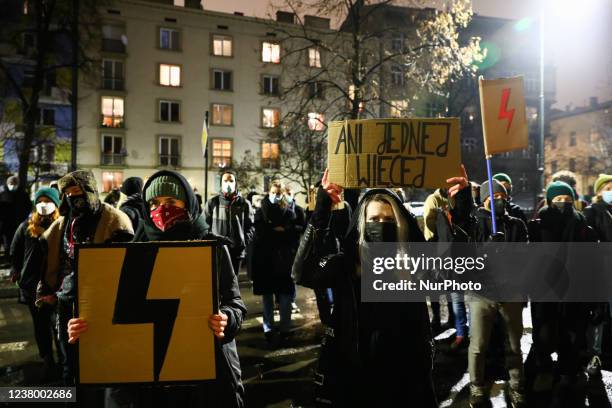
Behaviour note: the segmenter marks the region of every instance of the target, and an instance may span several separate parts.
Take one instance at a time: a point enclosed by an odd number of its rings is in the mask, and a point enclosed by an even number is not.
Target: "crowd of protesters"
[[[556,389],[554,406],[577,407],[571,397],[585,372],[592,376],[600,375],[604,335],[609,328],[610,304],[531,303],[533,343],[525,365],[522,358],[523,303],[497,301],[462,293],[451,293],[446,300],[448,320],[442,325],[439,299],[431,299],[431,320],[426,303],[362,303],[360,251],[363,242],[610,242],[612,238],[612,175],[602,174],[593,185],[595,195],[589,205],[576,192],[574,174],[565,171],[555,174],[532,218],[512,200],[512,179],[502,172],[481,184],[470,181],[462,166],[462,173],[433,192],[425,201],[422,228],[410,209],[403,190],[377,189],[349,192],[328,181],[327,172],[312,190],[308,209],[300,207],[290,186],[274,179],[265,194],[242,196],[235,172],[223,171],[219,193],[205,202],[180,173],[162,169],[145,181],[133,176],[102,199],[91,171],[75,171],[33,193],[34,201],[15,176],[8,178],[0,197],[0,231],[5,252],[10,252],[13,279],[19,286],[19,301],[29,306],[37,344],[47,379],[60,366],[64,385],[75,384],[76,340],[87,331],[87,321],[74,315],[76,299],[74,245],[90,243],[217,240],[223,249],[219,253],[219,309],[206,323],[216,338],[217,380],[189,387],[169,386],[144,390],[137,386],[120,386],[105,389],[105,406],[244,406],[245,397],[235,339],[247,312],[239,290],[239,272],[244,269],[263,305],[263,337],[274,346],[291,343],[291,317],[296,308],[296,284],[313,289],[325,331],[316,372],[316,401],[333,406],[437,406],[433,376],[434,337],[449,327],[456,329],[449,351],[466,349],[470,384],[470,407],[488,407],[492,382],[500,378],[507,379],[506,396],[512,407],[527,407],[527,392]],[[493,233],[491,212],[493,206],[498,232]],[[279,310],[280,322],[275,328],[274,311]],[[554,351],[558,356],[556,366],[550,357]],[[490,370],[490,365],[504,368]]]

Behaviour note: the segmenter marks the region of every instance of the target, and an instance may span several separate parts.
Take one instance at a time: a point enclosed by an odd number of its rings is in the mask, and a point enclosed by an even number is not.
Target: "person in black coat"
[[[263,304],[263,330],[267,340],[271,341],[274,336],[273,318],[274,306],[274,295],[278,296],[280,317],[280,332],[282,340],[287,340],[290,334],[292,303],[295,291],[295,287],[291,274],[292,266],[299,240],[299,231],[303,230],[303,225],[298,225],[296,213],[293,207],[283,195],[283,188],[280,181],[276,180],[271,183],[270,191],[267,197],[262,200],[261,205],[255,215],[255,236],[252,259],[252,268],[253,290],[254,294],[262,296]]]
[[[122,185],[120,191],[127,196],[127,200],[120,205],[119,209],[127,215],[132,223],[133,229],[135,233],[137,232],[142,220],[147,217],[148,213],[145,203],[142,197],[143,180],[139,177],[130,177],[125,180]]]
[[[533,344],[525,365],[535,370],[533,387],[535,391],[549,390],[552,386],[553,377],[551,353],[556,351],[558,355],[557,361],[561,391],[565,390],[581,382],[581,362],[580,353],[585,348],[587,322],[592,304],[583,303],[531,302],[531,309],[533,328]],[[596,242],[595,234],[588,225],[584,216],[574,208],[576,198],[573,187],[564,182],[556,181],[548,185],[546,191],[547,205],[538,211],[538,217],[528,223],[530,242]],[[561,392],[554,396],[562,406],[577,406],[578,400],[567,400]]]
[[[27,305],[31,315],[34,327],[34,333],[40,357],[44,360],[45,378],[49,378],[55,369],[56,363],[53,356],[52,346],[55,330],[54,320],[55,316],[53,308],[48,305],[39,308],[35,306],[36,290],[42,272],[43,258],[39,242],[40,235],[59,217],[59,194],[56,189],[48,188],[40,188],[35,195],[35,209],[28,219],[21,223],[16,232],[13,239],[10,254],[12,279],[18,283],[19,289],[19,302]]]
[[[6,181],[6,185],[4,189],[0,194],[0,246],[3,246],[6,254],[10,253],[10,247],[17,227],[29,216],[32,210],[32,202],[27,192],[19,183],[19,179],[15,176],[11,176]]]
[[[505,173],[497,173],[492,178],[498,181],[503,185],[507,192],[508,196],[506,200],[506,210],[510,216],[521,219],[522,221],[526,223],[527,219],[523,211],[519,205],[512,201],[512,191],[513,187],[511,178]]]
[[[216,338],[215,346],[217,378],[200,386],[186,387],[165,387],[163,395],[155,396],[153,406],[208,407],[244,407],[244,388],[242,384],[240,364],[235,341],[247,311],[241,297],[237,279],[232,268],[231,260],[226,246],[222,245],[217,253],[219,265],[219,311],[208,318],[208,325]],[[134,242],[206,240],[219,240],[223,243],[222,238],[211,234],[203,216],[200,212],[198,203],[192,189],[185,178],[177,172],[162,169],[149,178],[143,189],[144,200],[149,204],[149,216],[144,219],[142,227],[134,238]],[[119,406],[119,401],[137,403],[138,390],[130,387],[107,389],[107,406]],[[69,324],[69,333],[73,343],[86,329],[86,322],[80,318],[71,320]]]
[[[359,251],[363,242],[425,242],[415,218],[403,205],[399,197],[389,189],[371,189],[363,195],[356,208],[343,244],[342,252],[330,255],[326,253],[324,243],[315,241],[312,251],[301,253],[305,258],[295,260],[310,269],[316,286],[323,288],[332,288],[334,292],[334,307],[319,364],[319,392],[336,407],[373,406],[398,406],[437,407],[432,381],[432,344],[426,303],[366,303],[361,300],[361,276],[368,271],[361,271]],[[310,221],[315,230],[315,237],[325,238],[324,230],[328,228],[333,204],[340,202],[341,187],[328,182],[326,170],[321,187],[317,193],[316,206]],[[454,186],[453,195],[459,189]],[[466,179],[463,188],[468,185]],[[456,178],[448,181],[457,182]]]

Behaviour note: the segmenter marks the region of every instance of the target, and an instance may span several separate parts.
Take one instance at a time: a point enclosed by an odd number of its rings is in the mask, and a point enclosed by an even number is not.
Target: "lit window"
[[[391,106],[390,107],[390,117],[397,118],[399,118],[407,116],[408,102],[407,100],[396,100],[390,102]]]
[[[324,118],[324,114],[321,113],[311,112],[309,113],[308,114],[308,128],[313,131],[322,131],[325,129]]]
[[[181,67],[177,65],[160,64],[159,73],[159,80],[160,85],[167,86],[177,87],[181,85]]]
[[[264,75],[263,78],[263,94],[270,95],[278,95],[279,93],[279,78],[278,76],[268,75]]]
[[[233,109],[232,105],[220,104],[212,104],[212,125],[220,125],[231,126],[232,124]]]
[[[262,111],[262,127],[267,128],[274,128],[279,125],[280,115],[280,110],[275,108],[263,108]]]
[[[179,137],[164,136],[159,137],[159,162],[160,166],[178,166],[179,164],[180,153],[179,150]]]
[[[160,28],[160,45],[159,45],[161,49],[174,50],[179,50],[179,33],[177,30],[168,28]]]
[[[123,137],[119,135],[102,135],[102,150],[101,165],[123,165],[125,154],[124,155]]]
[[[102,176],[103,192],[108,193],[115,189],[119,189],[123,182],[123,172],[102,172]]]
[[[275,43],[267,42],[263,42],[262,47],[262,60],[263,62],[279,64],[280,62],[280,45]]]
[[[278,143],[266,142],[262,142],[261,159],[261,163],[263,168],[280,168],[280,151]]]
[[[228,36],[220,35],[213,35],[213,55],[217,56],[230,57],[232,56],[232,38]]]
[[[220,69],[213,69],[213,89],[218,90],[232,90],[232,72],[230,71],[218,70]]]
[[[175,101],[159,100],[159,120],[163,122],[180,122],[180,103]]]
[[[212,163],[213,167],[225,168],[231,166],[232,152],[232,140],[226,139],[212,139],[212,147],[213,155]]]
[[[308,53],[309,51],[309,66],[311,67],[320,68],[321,66],[321,59],[320,50],[317,48],[309,48]]]
[[[102,97],[102,106],[101,111],[102,116],[101,127],[111,127],[116,128],[123,127],[124,123],[124,102],[123,98],[117,97]]]
[[[350,85],[348,93],[349,97],[349,109],[352,109],[352,104],[356,97],[356,89],[354,85]],[[362,100],[359,104],[358,111],[362,113],[365,109],[365,104]]]
[[[180,7],[184,7],[185,5],[185,0],[173,0],[174,7],[175,6]]]

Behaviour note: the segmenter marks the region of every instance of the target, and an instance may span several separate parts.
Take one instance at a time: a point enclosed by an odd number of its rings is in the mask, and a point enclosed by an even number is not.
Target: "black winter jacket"
[[[246,249],[252,240],[254,233],[254,227],[253,212],[250,202],[240,195],[237,195],[231,200],[220,194],[208,200],[204,211],[206,223],[208,224],[213,234],[226,237],[230,239],[232,243],[229,248],[232,255],[242,259],[246,256]]]
[[[333,406],[400,406],[437,407],[431,379],[432,363],[431,335],[426,305],[422,303],[367,303],[361,301],[357,227],[361,206],[366,198],[377,193],[387,194],[396,201],[407,223],[411,242],[423,242],[424,238],[415,219],[403,206],[399,198],[389,190],[373,189],[365,194],[355,212],[341,253],[324,256],[318,255],[316,249],[323,246],[315,244],[315,250],[306,254],[306,258],[295,261],[315,265],[313,273],[318,288],[332,288],[334,292],[334,305],[331,322],[337,349],[331,365],[336,372],[336,380]],[[331,211],[331,199],[325,200],[326,193],[320,188],[311,222],[316,229],[327,228]],[[314,234],[321,237],[325,234]]]
[[[140,224],[142,219],[146,218],[148,214],[147,208],[141,193],[135,193],[137,194],[130,195],[126,201],[121,205],[119,209],[127,215],[131,221],[134,232],[138,231]]]
[[[235,339],[246,315],[247,309],[241,297],[237,278],[233,270],[229,252],[226,246],[220,244],[220,249],[217,253],[217,258],[219,286],[219,311],[228,316],[228,323],[225,329],[225,336],[222,340],[216,339],[217,380],[203,386],[205,394],[214,396],[211,407],[244,407],[244,389],[241,378],[241,369]],[[163,232],[157,228],[149,217],[145,218],[142,225],[133,241],[140,242],[164,241],[213,240],[219,241],[219,237],[211,234],[203,216],[199,210],[199,205],[193,192],[185,178],[178,173],[171,171],[161,171],[147,181],[144,187],[144,192],[157,175],[170,175],[180,180],[187,195],[186,207],[189,211],[190,217],[189,221],[177,224],[168,231]]]
[[[41,278],[43,263],[43,256],[40,245],[39,237],[32,237],[27,229],[28,225],[28,219],[20,224],[14,236],[10,250],[10,256],[12,273],[17,279],[18,285],[20,289],[19,293],[19,302],[26,304],[34,304],[37,285]]]
[[[583,213],[589,226],[594,230],[600,242],[612,242],[612,206],[602,201],[600,201],[585,208]]]

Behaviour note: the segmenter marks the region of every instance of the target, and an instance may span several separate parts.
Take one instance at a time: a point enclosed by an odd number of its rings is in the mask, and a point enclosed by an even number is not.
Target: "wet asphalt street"
[[[264,338],[261,326],[261,298],[252,294],[250,283],[241,278],[241,292],[249,311],[241,332],[237,339],[247,397],[248,407],[313,407],[313,375],[316,365],[323,329],[319,322],[314,295],[311,290],[299,287],[297,301],[300,310],[292,313],[293,335],[288,344],[268,343]],[[42,364],[39,360],[32,332],[30,315],[26,307],[17,303],[15,297],[6,297],[8,291],[0,291],[5,297],[0,299],[0,386],[36,384],[41,384]],[[446,337],[452,336],[452,328],[438,337],[439,345],[435,363],[435,384],[441,407],[467,407],[469,377],[467,373],[467,351],[463,350],[455,354],[449,354]],[[590,380],[587,386],[589,398],[585,406],[610,407],[609,401],[612,397],[612,372],[604,370],[601,380]],[[531,326],[528,309],[524,311],[525,332],[521,342],[525,357],[531,345]],[[504,384],[500,381],[493,386],[492,399],[495,407],[506,407],[503,391]],[[7,288],[6,271],[0,270],[0,281]],[[550,397],[542,396],[542,404]],[[603,365],[610,370],[610,363]],[[533,406],[546,406],[539,403]]]

